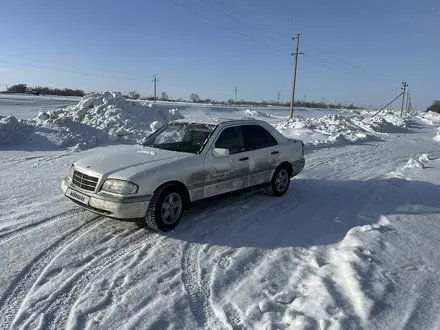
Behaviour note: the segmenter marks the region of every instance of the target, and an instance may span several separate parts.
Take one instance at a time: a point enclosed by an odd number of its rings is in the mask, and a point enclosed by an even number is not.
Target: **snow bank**
[[[255,302],[255,306],[250,306],[245,321],[251,329],[344,329],[351,328],[358,322],[357,328],[364,328],[375,308],[382,302],[390,284],[389,279],[384,275],[384,271],[376,260],[375,251],[380,250],[383,243],[383,232],[387,231],[392,222],[386,217],[381,215],[376,224],[354,227],[348,231],[342,241],[329,247],[326,256],[312,258],[309,264],[310,272],[302,271],[301,281],[295,281],[284,286],[280,285],[281,291],[265,291],[266,298]]]
[[[419,159],[410,158],[407,163],[403,168],[404,169],[425,169],[427,164],[432,160],[435,159],[429,155],[425,153],[418,158]]]
[[[431,125],[438,126],[440,126],[440,114],[430,111],[426,112],[420,113],[417,115],[418,118],[427,123]],[[440,127],[438,127],[437,133],[434,137],[433,139],[438,142],[440,142]]]
[[[411,178],[412,176],[421,174],[428,167],[428,163],[436,159],[425,153],[418,157],[420,158],[416,158],[410,157],[406,164],[386,174],[385,177],[390,178],[398,178],[408,180],[412,180]]]
[[[419,168],[423,169],[425,168],[424,163],[419,160],[415,160],[417,159],[410,158],[407,163],[404,167],[404,168],[408,169]]]
[[[45,137],[53,144],[59,147],[69,147],[76,146],[80,148],[94,147],[102,143],[113,143],[121,141],[130,142],[139,141],[165,123],[172,120],[184,118],[179,111],[162,105],[150,104],[144,106],[124,99],[121,93],[115,92],[105,92],[103,93],[95,93],[84,96],[77,104],[63,108],[46,112],[40,112],[36,118],[28,121],[19,122],[13,117],[8,117],[7,126],[1,130],[7,132],[14,130],[25,136],[31,132],[41,138]]]
[[[0,145],[11,145],[21,143],[25,140],[28,135],[32,132],[33,128],[32,126],[28,124],[26,120],[20,120],[14,117],[15,116],[10,116],[6,117],[0,116]]]
[[[428,163],[432,158],[427,154],[422,154],[419,158],[419,162],[424,163]]]
[[[438,142],[440,142],[440,126],[437,131],[436,137],[435,135],[433,139]]]
[[[391,113],[384,113],[386,114],[378,115],[375,117],[365,117],[360,120],[356,120],[358,125],[369,131],[373,132],[384,133],[396,133],[401,132],[408,127],[408,117],[399,118],[401,117]]]
[[[268,113],[263,112],[255,110],[250,109],[246,109],[244,112],[244,115],[247,117],[255,117],[272,118],[277,118],[277,117]]]
[[[329,145],[341,145],[348,144],[360,141],[375,140],[379,139],[377,133],[393,133],[401,131],[408,126],[408,118],[400,118],[391,113],[385,113],[372,118],[370,112],[370,117],[358,116],[349,117],[336,114],[332,114],[317,118],[311,118],[297,117],[278,124],[275,127],[287,137],[300,138],[307,144],[324,146]]]
[[[143,138],[155,129],[160,125],[172,120],[184,118],[177,109],[170,109],[158,106],[143,106],[125,99],[120,93],[113,92],[106,92],[104,93],[97,93],[85,96],[78,104],[62,109],[51,111],[47,113],[40,113],[36,121],[38,126],[45,124],[51,124],[63,126],[70,122],[80,123],[100,130],[107,133],[113,142],[121,139],[138,140]]]
[[[349,118],[339,115],[334,114],[316,118],[308,118],[296,117],[274,126],[287,137],[301,138],[306,144],[313,145],[325,145],[346,144],[375,138],[371,135],[370,135],[362,128]]]
[[[434,125],[440,125],[440,114],[430,111],[426,112],[423,112],[418,114],[417,117],[429,124]]]

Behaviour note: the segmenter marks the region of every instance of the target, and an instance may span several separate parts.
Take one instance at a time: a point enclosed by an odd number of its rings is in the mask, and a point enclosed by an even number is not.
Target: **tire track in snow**
[[[228,303],[223,306],[223,310],[226,316],[227,322],[231,325],[233,330],[245,330],[245,328],[243,324],[239,314],[237,310],[231,303]]]
[[[53,329],[61,329],[65,327],[72,308],[83,291],[94,279],[100,273],[108,266],[119,259],[141,248],[147,244],[161,237],[157,234],[148,232],[143,229],[136,228],[133,232],[138,234],[129,240],[132,242],[122,249],[116,249],[116,252],[90,263],[79,271],[71,276],[61,287],[57,288],[57,297],[51,300],[48,305],[44,306],[43,317],[44,329],[50,330]],[[33,319],[39,315],[32,315]]]
[[[62,153],[58,153],[54,155],[50,155],[32,156],[25,157],[18,159],[16,159],[20,162],[24,162],[33,161],[33,163],[48,162],[68,156],[74,154],[75,152],[71,150]]]
[[[46,218],[38,222],[29,224],[4,235],[0,236],[0,245],[19,237],[25,234],[34,230],[45,228],[53,223],[69,218],[82,213],[84,213],[87,211],[84,209],[76,209],[74,210],[68,211],[64,213],[59,214],[52,217]]]
[[[225,322],[215,313],[209,300],[211,294],[209,276],[201,270],[199,265],[197,264],[202,246],[189,243],[183,248],[182,267],[182,278],[184,287],[189,297],[191,311],[200,327],[212,329],[224,328],[242,329],[240,315],[233,305],[227,304],[224,310]],[[237,202],[232,208],[238,217],[243,218],[242,221],[234,222],[233,228],[229,222],[218,222],[210,224],[208,229],[204,221],[197,221],[196,232],[201,231],[200,241],[205,241],[209,235],[223,235],[237,240],[249,225],[255,226],[265,222],[266,216],[272,214],[263,203],[249,210],[249,206],[243,209],[243,203],[247,203],[253,196],[261,196],[261,200],[265,200],[265,189],[255,189],[231,199]],[[218,217],[226,212],[229,218],[233,217],[230,212],[230,208],[222,209],[223,203],[220,203],[216,209],[210,211],[210,216]],[[289,206],[294,210],[299,204],[299,200]],[[204,216],[199,215],[192,220],[203,220]],[[226,201],[224,204],[230,206]]]
[[[69,151],[58,154],[52,155],[50,155],[30,156],[20,157],[16,157],[3,160],[2,162],[7,163],[8,167],[8,168],[19,165],[24,164],[28,165],[46,163],[62,158],[66,156],[73,155],[75,151]]]
[[[79,238],[102,223],[107,219],[102,219],[99,221],[94,221],[103,217],[97,216],[89,220],[84,224],[72,230],[59,239],[36,257],[30,265],[18,275],[16,280],[13,281],[6,291],[4,296],[0,301],[0,329],[6,329],[13,324],[12,323],[19,310],[20,306],[39,277],[45,270],[52,260],[56,258],[62,251]]]
[[[91,328],[95,324],[100,322],[99,314],[104,314],[110,309],[121,303],[126,296],[138,283],[131,278],[127,279],[127,277],[138,264],[149,262],[155,263],[155,258],[156,252],[160,247],[161,242],[169,238],[164,236],[152,243],[149,242],[134,255],[129,263],[125,264],[120,268],[118,267],[117,273],[121,275],[115,275],[111,269],[106,269],[100,276],[100,278],[108,279],[107,273],[111,272],[113,278],[107,282],[106,290],[112,290],[107,302],[105,300],[98,306],[93,306],[87,305],[87,309],[81,308],[82,314],[75,314],[75,310],[78,306],[78,302],[82,303],[79,298],[71,309],[68,319],[69,326],[77,330],[86,330]],[[126,329],[136,329],[141,328],[143,320],[149,317],[149,305],[148,303],[139,310],[131,315],[130,319],[124,325]],[[88,284],[79,295],[82,299],[84,294],[91,296],[92,288]],[[143,250],[148,250],[148,254],[143,258]],[[165,279],[161,276],[158,280],[162,279],[165,282],[172,279]],[[113,289],[117,287],[117,291]],[[102,285],[100,289],[102,290]]]
[[[205,329],[221,329],[226,328],[221,319],[218,318],[209,301],[210,292],[207,281],[201,278],[206,276],[202,272],[198,263],[198,256],[201,250],[201,245],[187,243],[183,250],[182,263],[182,279],[185,290],[189,297],[190,309],[200,328]]]

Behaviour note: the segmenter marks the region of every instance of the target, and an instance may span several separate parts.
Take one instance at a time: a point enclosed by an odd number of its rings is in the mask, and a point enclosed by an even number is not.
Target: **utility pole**
[[[297,71],[297,67],[299,51],[299,48],[300,34],[297,34],[297,36],[292,38],[292,40],[296,40],[296,49],[295,53],[290,54],[293,56],[295,56],[294,67],[294,73],[292,91],[291,101],[290,112],[290,119],[294,118],[293,117],[293,112],[295,96],[296,81]]]
[[[307,100],[307,95],[304,95],[304,104]]]
[[[406,113],[410,114],[412,112],[412,108],[411,99],[410,93],[408,93],[407,96],[407,100]]]
[[[237,103],[237,94],[238,90],[236,86],[235,85],[233,90],[235,93],[235,97],[234,102],[235,100],[235,106]]]
[[[278,102],[278,106],[280,103],[280,92],[278,92],[277,94]]]
[[[406,104],[405,112],[408,113],[409,105],[410,95],[409,90],[406,95],[407,95]]]
[[[405,99],[406,89],[408,87],[408,83],[407,85],[406,81],[402,81],[402,87],[401,89],[403,90],[402,97],[401,114],[401,118],[403,115],[403,111],[405,103]]]
[[[159,80],[157,80],[156,75],[153,75],[154,89],[154,102],[156,102],[157,96],[157,82],[159,82]]]

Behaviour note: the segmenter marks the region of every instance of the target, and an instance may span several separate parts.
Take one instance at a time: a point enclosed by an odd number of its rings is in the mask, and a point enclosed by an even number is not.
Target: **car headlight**
[[[101,189],[102,190],[113,193],[124,195],[136,194],[138,190],[138,185],[128,181],[115,179],[107,179],[104,183]]]
[[[72,164],[70,168],[68,178],[71,183],[73,180],[73,176],[75,168],[76,167]]]

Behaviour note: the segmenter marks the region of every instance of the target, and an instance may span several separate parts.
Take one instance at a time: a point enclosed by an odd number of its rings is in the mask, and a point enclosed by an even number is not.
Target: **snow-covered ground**
[[[293,120],[287,120],[288,110],[199,107],[131,105],[107,94],[106,106],[101,106],[102,95],[94,95],[92,104],[84,105],[86,99],[65,109],[28,117],[28,121],[19,121],[12,117],[0,119],[0,132],[10,132],[7,144],[0,137],[1,176],[0,203],[0,257],[3,266],[0,275],[0,329],[401,329],[437,329],[440,325],[438,309],[440,255],[437,251],[440,237],[440,143],[436,139],[438,121],[436,115],[400,118],[391,111],[372,118],[369,112],[342,112],[300,109]],[[152,233],[136,223],[111,220],[83,211],[62,196],[60,182],[71,162],[111,143],[132,143],[143,129],[152,130],[151,125],[170,116],[201,116],[243,117],[250,116],[269,121],[284,134],[301,138],[306,142],[306,168],[293,182],[285,197],[275,199],[258,190],[201,202],[186,213],[180,225],[172,232],[164,234]],[[77,144],[59,144],[68,134],[75,134]],[[102,136],[101,140],[77,147],[94,136]],[[123,129],[128,135],[121,136],[113,133]],[[143,118],[142,126],[136,119]]]
[[[20,119],[29,119],[35,117],[39,111],[47,111],[64,107],[77,103],[81,99],[78,97],[44,96],[44,95],[39,96],[29,95],[5,94],[0,94],[0,116],[6,116],[13,115]]]

